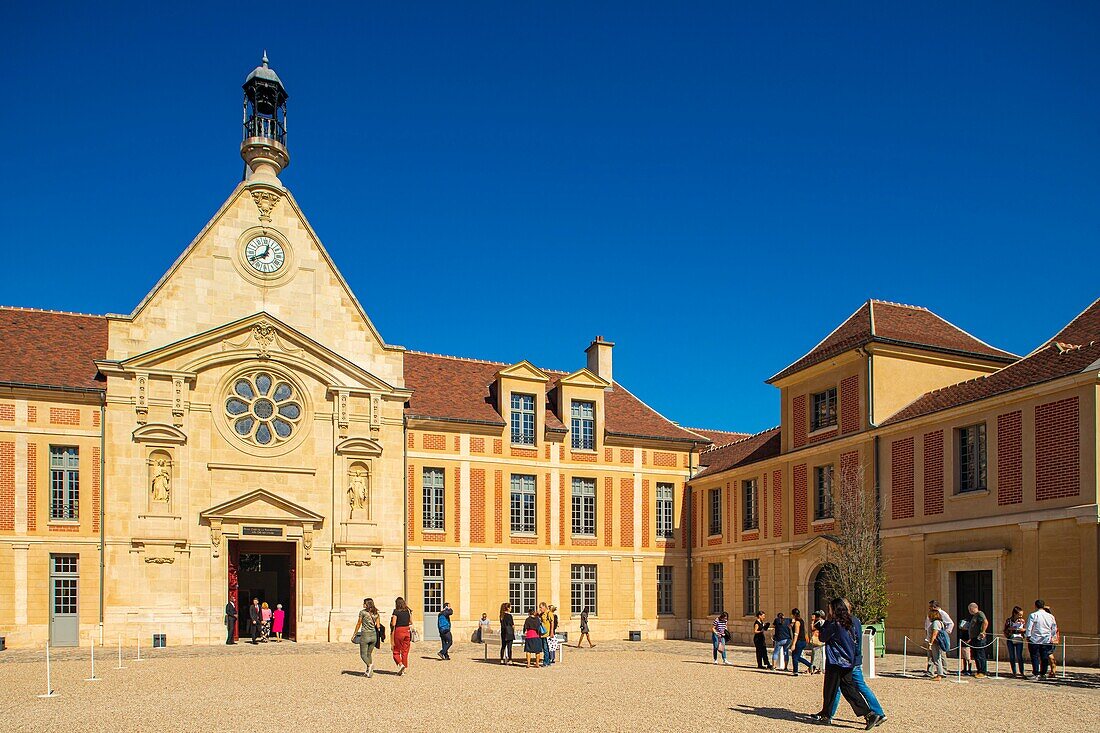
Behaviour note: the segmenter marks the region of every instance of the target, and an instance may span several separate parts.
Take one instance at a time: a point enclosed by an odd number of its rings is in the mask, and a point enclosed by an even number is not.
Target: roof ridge
[[[834,335],[838,331],[853,318],[866,306],[870,312],[870,299],[860,305],[859,307],[843,320],[823,338],[801,356],[797,358],[770,378],[766,383],[770,383],[777,376],[785,372],[813,353]],[[873,329],[869,334],[873,338]],[[870,320],[870,313],[869,314],[869,323],[873,326]]]
[[[629,395],[660,418],[678,430],[692,432],[667,417],[661,412],[650,405],[621,384],[613,381],[612,383],[621,391]]]
[[[777,425],[743,437],[725,444],[717,445],[713,445],[702,452],[708,452],[719,449],[742,443],[758,437],[764,434],[772,431],[779,430],[781,426]]]
[[[717,429],[696,427],[680,426],[685,429],[695,431],[703,431],[734,434],[741,435],[749,435],[743,431],[735,430]]]
[[[1019,361],[1020,356],[999,347],[994,346],[957,325],[953,322],[948,320],[936,312],[925,308],[924,310],[934,317],[971,338],[987,347],[1015,357]]]
[[[925,306],[921,306],[874,298],[869,299],[869,303],[876,303],[923,311],[929,312],[935,314],[935,313]]]
[[[103,319],[107,319],[106,315],[49,309],[31,307],[15,306],[0,305],[0,310],[20,312],[25,312],[46,313],[73,316]]]
[[[1036,349],[1036,351],[1043,346],[1049,345],[1055,342],[1058,337],[1091,310],[1100,303],[1100,298],[1097,298],[1082,310],[1068,322],[1061,327],[1058,332],[1054,334],[1051,338],[1042,343],[1042,345]]]
[[[501,366],[513,366],[516,362],[507,362],[470,357],[458,356],[412,349],[406,349],[405,354],[420,355],[457,361],[476,363]],[[549,369],[538,366],[526,359],[520,361],[527,361],[535,366],[543,372],[566,375],[572,373],[564,370]]]

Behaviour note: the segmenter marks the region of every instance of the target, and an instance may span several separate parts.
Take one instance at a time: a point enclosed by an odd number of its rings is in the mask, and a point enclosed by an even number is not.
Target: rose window
[[[234,379],[232,390],[225,403],[225,411],[234,432],[241,438],[262,446],[272,446],[289,440],[297,428],[303,412],[299,397],[290,383],[266,372],[259,372]]]

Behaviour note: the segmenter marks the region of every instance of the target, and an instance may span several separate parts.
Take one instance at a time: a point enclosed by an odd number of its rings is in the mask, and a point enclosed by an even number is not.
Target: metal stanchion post
[[[134,661],[139,662],[144,661],[141,656],[140,649],[140,638],[141,634],[140,629],[137,635],[137,655]]]
[[[90,648],[91,654],[90,658],[91,662],[91,676],[83,681],[100,681],[101,679],[96,676],[95,669],[94,650],[95,646],[95,642],[94,638],[90,640]]]
[[[903,668],[902,675],[903,677],[907,676],[907,645],[908,637],[904,635],[903,640]]]
[[[995,678],[999,680],[999,643],[997,639],[996,635],[994,635],[993,640],[995,651]]]
[[[1062,642],[1063,648],[1062,669],[1062,673],[1061,675],[1063,679],[1066,677],[1066,657],[1067,641],[1067,637],[1063,637]]]
[[[49,648],[49,642],[46,642],[45,648],[46,652],[46,663],[47,685],[47,693],[37,696],[40,698],[49,698],[57,695],[52,688],[52,683]]]
[[[122,655],[121,634],[118,639],[118,664],[117,669],[123,669],[125,668],[122,662]]]

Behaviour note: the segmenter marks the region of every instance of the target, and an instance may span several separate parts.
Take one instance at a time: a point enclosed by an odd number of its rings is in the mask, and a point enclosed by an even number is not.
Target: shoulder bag
[[[410,631],[410,641],[413,643],[418,643],[421,639],[420,634],[417,628],[411,626]]]

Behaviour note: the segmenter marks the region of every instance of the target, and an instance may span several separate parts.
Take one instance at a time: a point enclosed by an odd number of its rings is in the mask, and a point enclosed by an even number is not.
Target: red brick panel
[[[550,511],[551,505],[551,492],[553,489],[551,482],[551,474],[546,473],[544,479],[544,489],[543,493],[544,501],[544,536],[547,543],[551,543]]]
[[[800,447],[806,445],[808,428],[807,415],[807,396],[803,394],[794,397],[792,407],[792,417],[793,427],[792,434],[794,447]]]
[[[731,541],[735,538],[735,534],[733,530],[732,515],[733,492],[731,489],[731,482],[727,482],[725,488],[725,500],[726,508],[722,536],[729,534]]]
[[[700,547],[699,533],[700,531],[699,527],[700,523],[699,518],[696,512],[695,491],[687,492],[685,498],[688,510],[686,515],[690,516],[691,526],[691,537],[692,547]]]
[[[1079,455],[1080,451],[1078,398],[1076,396],[1035,407],[1035,445],[1036,497],[1038,501],[1078,496],[1080,492],[1080,478]]]
[[[460,436],[453,436],[453,452],[458,453],[460,452]]]
[[[485,439],[482,437],[471,437],[470,442],[470,449],[471,453],[485,453]]]
[[[510,453],[511,457],[530,459],[537,459],[538,454],[536,449],[532,449],[510,448]]]
[[[794,507],[793,530],[794,535],[805,534],[809,531],[807,464],[794,465],[792,472],[792,490]]]
[[[460,502],[461,486],[461,476],[459,467],[454,467],[454,485],[452,490],[453,494],[454,516],[453,522],[454,532],[454,540],[457,545],[461,542],[461,506]]]
[[[858,492],[862,492],[862,487],[859,474],[860,462],[860,456],[858,451],[852,451],[841,454],[840,461],[841,478],[844,486],[848,486],[850,491]]]
[[[0,421],[15,421],[15,405],[12,403],[0,403]]]
[[[834,531],[835,527],[835,520],[831,520],[827,522],[817,523],[813,526],[813,532],[817,534]]]
[[[544,458],[549,461],[551,457],[551,446],[548,442],[544,446]]]
[[[92,412],[92,423],[93,427],[100,427],[100,413],[97,409]]]
[[[415,513],[415,468],[411,463],[408,467],[407,508],[407,537],[409,541],[414,541]]]
[[[654,451],[653,457],[654,459],[654,465],[660,467],[667,467],[676,468],[676,454],[671,452],[658,451]]]
[[[927,433],[923,437],[923,461],[924,483],[923,499],[925,516],[942,514],[944,509],[944,434],[942,430]]]
[[[446,440],[444,435],[440,434],[429,434],[423,434],[423,448],[427,450],[446,450]]]
[[[611,463],[613,460],[613,448],[604,448],[604,463]]]
[[[571,520],[571,505],[566,494],[566,485],[565,476],[560,474],[559,479],[559,544],[564,546],[566,542],[567,520],[567,515]],[[567,506],[570,510],[567,514]]]
[[[1022,411],[999,415],[997,419],[997,451],[998,505],[1009,505],[1023,503],[1022,474]]]
[[[37,444],[29,443],[27,449],[27,491],[28,495],[27,508],[27,523],[28,531],[35,531],[37,524]],[[96,465],[96,482],[98,485],[98,459]],[[96,507],[96,515],[98,524],[98,507]]]
[[[493,444],[493,453],[496,455],[502,455],[503,452],[502,449],[503,446],[502,439],[494,439]]]
[[[624,464],[633,464],[634,460],[634,453],[633,449],[620,449],[619,454],[619,461]]]
[[[28,405],[27,410],[27,418],[29,423],[33,423],[37,422],[38,408],[34,405]]]
[[[603,511],[604,525],[604,547],[610,547],[612,542],[613,528],[613,479],[610,477],[605,477],[604,482],[604,507]]]
[[[100,466],[100,461],[101,457],[100,448],[97,446],[92,448],[92,522],[93,532],[98,532],[100,528],[100,504],[101,498],[100,483],[101,479]]]
[[[593,463],[597,462],[597,456],[592,453],[581,453],[571,452],[570,455],[571,460],[575,462],[582,462]]]
[[[894,520],[906,519],[914,517],[914,439],[910,437],[892,442],[891,447],[891,515]]]
[[[471,469],[471,494],[470,503],[471,507],[470,528],[470,543],[486,543],[486,519],[485,515],[486,501],[486,477],[484,469]]]
[[[415,434],[413,431],[409,431],[407,435],[407,445],[408,449],[415,449]]]
[[[765,473],[761,481],[758,485],[759,498],[761,503],[759,512],[759,527],[762,532],[764,538],[768,538],[768,503],[767,474]]]
[[[840,388],[840,428],[843,433],[857,432],[860,427],[860,405],[859,376],[853,375],[841,381]]]
[[[508,519],[505,518],[504,509],[502,471],[494,471],[495,495],[495,542],[500,545],[503,541],[503,528],[506,522],[510,522],[510,513]]]
[[[634,543],[633,532],[634,525],[633,504],[633,479],[622,478],[620,482],[620,546],[625,547],[633,547]]]
[[[52,424],[75,426],[80,425],[80,413],[79,409],[71,408],[61,408],[51,407],[49,410],[49,422]]]
[[[774,470],[772,478],[773,514],[773,537],[777,538],[782,537],[783,533],[782,498],[782,473],[778,470]]]
[[[15,523],[15,444],[11,442],[0,442],[0,531],[14,531]]]
[[[641,519],[642,525],[642,535],[641,540],[643,549],[650,546],[650,520],[651,516],[650,507],[650,483],[649,479],[643,479],[642,484],[642,515]]]

